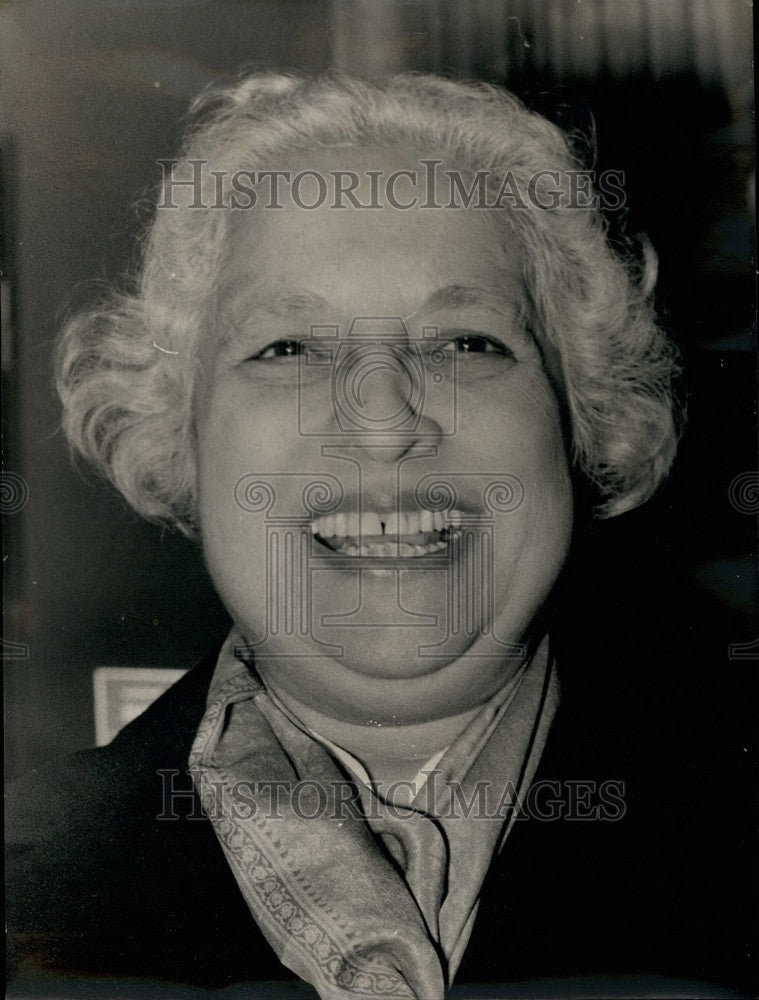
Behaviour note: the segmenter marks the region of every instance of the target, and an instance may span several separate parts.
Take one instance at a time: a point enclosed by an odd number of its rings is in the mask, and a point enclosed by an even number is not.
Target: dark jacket
[[[752,995],[747,954],[753,923],[744,886],[753,879],[739,802],[721,802],[721,792],[732,787],[725,761],[711,757],[696,703],[677,686],[686,676],[661,679],[660,664],[637,670],[592,668],[561,672],[564,695],[535,780],[530,818],[520,819],[484,883],[476,925],[456,980],[455,995],[480,997],[589,995],[710,996]],[[83,995],[124,996],[203,996],[208,988],[229,987],[235,996],[312,996],[277,959],[251,917],[207,819],[203,817],[185,768],[216,659],[215,651],[105,747],[78,753],[25,780],[13,791],[6,808],[9,823],[8,894],[13,996],[36,992],[53,976],[56,996]]]

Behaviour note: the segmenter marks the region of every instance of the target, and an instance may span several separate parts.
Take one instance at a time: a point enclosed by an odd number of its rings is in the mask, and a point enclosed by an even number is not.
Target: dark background
[[[666,324],[682,350],[688,419],[677,468],[659,495],[635,513],[580,529],[571,596],[595,624],[586,637],[620,649],[620,663],[647,649],[682,659],[693,659],[692,683],[718,686],[720,697],[699,721],[749,781],[759,645],[756,606],[756,457],[753,234],[750,199],[753,145],[750,5],[742,0],[310,0],[142,0],[86,2],[9,2],[0,12],[4,100],[2,157],[5,258],[4,311],[5,467],[29,494],[23,505],[4,491],[6,610],[3,638],[8,773],[14,775],[94,741],[91,670],[98,665],[191,666],[227,625],[192,543],[137,519],[110,489],[72,469],[58,425],[59,413],[52,387],[51,350],[63,313],[86,299],[91,280],[116,280],[134,259],[136,238],[149,217],[149,195],[158,179],[157,160],[175,153],[189,100],[211,80],[232,79],[241,66],[317,71],[332,67],[367,77],[410,68],[501,82],[562,124],[597,133],[598,169],[624,169],[630,209],[623,222],[629,232],[646,231],[660,255],[660,303]]]

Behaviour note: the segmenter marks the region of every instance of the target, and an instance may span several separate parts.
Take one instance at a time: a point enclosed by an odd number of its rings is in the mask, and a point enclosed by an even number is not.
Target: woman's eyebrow
[[[428,299],[423,308],[430,311],[438,309],[454,309],[474,306],[484,308],[519,324],[526,322],[527,312],[527,304],[522,295],[511,300],[498,290],[484,287],[453,284],[437,289]]]
[[[327,308],[329,304],[321,295],[308,291],[298,291],[286,294],[262,294],[252,290],[241,305],[247,311],[285,317],[286,318],[295,314]]]
[[[504,314],[509,314],[514,311],[502,295],[495,291],[486,288],[456,284],[451,284],[437,290],[426,300],[424,309],[457,308],[468,306],[484,306]]]
[[[288,320],[330,310],[330,303],[317,293],[307,290],[298,290],[287,293],[268,294],[260,290],[250,289],[236,305],[223,334],[223,342],[227,347],[244,334],[252,316],[268,316]],[[458,284],[449,284],[438,289],[428,297],[421,309],[427,311],[475,306],[482,307],[511,320],[521,320],[525,313],[525,304],[521,300],[512,304],[496,289]]]
[[[286,317],[303,312],[329,308],[329,302],[317,293],[305,290],[284,294],[261,294],[252,289],[239,305],[246,313],[253,312]],[[450,284],[434,291],[425,302],[423,309],[455,308],[473,305],[485,306],[500,312],[512,313],[507,301],[494,289],[457,284]]]
[[[241,338],[249,335],[251,317],[271,317],[287,320],[292,320],[300,316],[312,315],[317,311],[327,309],[330,305],[324,298],[315,293],[303,291],[281,294],[268,294],[251,288],[227,314],[221,337],[221,346],[226,347],[232,346]]]

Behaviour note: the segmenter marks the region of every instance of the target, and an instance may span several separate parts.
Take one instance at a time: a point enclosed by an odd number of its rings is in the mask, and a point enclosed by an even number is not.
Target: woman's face
[[[329,715],[359,722],[408,722],[454,714],[486,700],[516,668],[536,614],[551,589],[567,553],[572,519],[571,489],[559,408],[538,347],[526,325],[521,251],[502,213],[471,209],[332,208],[303,209],[283,194],[283,208],[238,212],[218,295],[217,321],[203,342],[197,407],[200,524],[205,557],[219,593],[256,655],[257,668],[269,684]],[[354,170],[364,181],[365,171],[419,169],[407,154],[335,149],[298,157],[291,170]]]

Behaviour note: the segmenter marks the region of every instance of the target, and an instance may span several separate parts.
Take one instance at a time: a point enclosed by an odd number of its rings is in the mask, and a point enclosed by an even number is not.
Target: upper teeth
[[[312,533],[323,537],[348,536],[360,537],[386,535],[405,535],[426,532],[441,531],[447,527],[461,525],[463,514],[456,509],[445,512],[434,512],[426,510],[389,512],[340,513],[314,519],[311,526]]]

